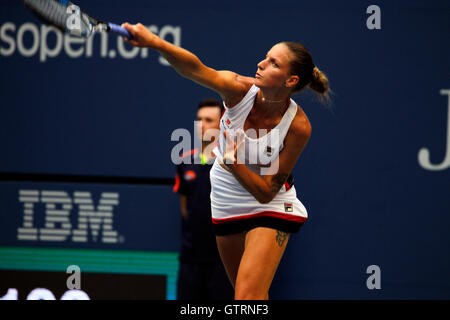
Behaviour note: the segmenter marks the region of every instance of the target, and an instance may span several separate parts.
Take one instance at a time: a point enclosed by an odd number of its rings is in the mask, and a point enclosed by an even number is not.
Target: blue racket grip
[[[108,23],[108,25],[110,29],[110,31],[116,33],[129,39],[132,40],[133,38],[132,34],[126,29],[116,24],[112,23]]]

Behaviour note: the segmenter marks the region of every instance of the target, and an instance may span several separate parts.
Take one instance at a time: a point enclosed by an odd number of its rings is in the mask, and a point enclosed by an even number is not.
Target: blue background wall
[[[440,90],[450,90],[450,4],[446,1],[265,1],[111,1],[77,1],[85,11],[116,22],[141,22],[166,38],[195,53],[209,66],[253,76],[258,63],[275,43],[285,40],[299,41],[309,48],[317,66],[327,74],[334,94],[332,107],[322,106],[308,91],[294,97],[307,113],[313,128],[311,139],[294,170],[298,195],[307,208],[310,218],[299,234],[292,237],[270,293],[274,299],[385,299],[450,298],[450,169],[448,165],[440,170],[428,170],[418,162],[419,149],[429,148],[431,164],[439,164],[446,158],[447,144],[449,96]],[[107,37],[107,47],[101,45],[101,36],[94,37],[91,54],[85,44],[67,44],[51,31],[43,41],[44,27],[18,1],[0,0],[0,172],[120,177],[173,178],[174,170],[170,155],[175,143],[169,138],[176,128],[192,130],[198,101],[216,94],[182,78],[161,62],[156,52],[139,50],[134,58],[132,49],[113,34]],[[78,247],[73,242],[53,243],[18,241],[15,234],[22,221],[22,204],[18,201],[19,189],[89,191],[96,197],[105,191],[120,192],[120,206],[115,209],[114,223],[125,241],[112,245],[91,242],[85,246],[97,248],[177,251],[179,238],[179,216],[177,199],[169,185],[148,186],[23,182],[7,182],[0,182],[0,245]],[[366,267],[377,264],[381,271],[381,290],[368,290]],[[367,29],[367,6],[377,4],[381,10],[381,30]],[[45,47],[52,49],[61,45],[54,57],[45,57]],[[19,38],[19,31],[32,23],[37,34],[27,31]],[[70,57],[72,51],[78,51],[79,57]],[[31,50],[29,58],[22,54]]]

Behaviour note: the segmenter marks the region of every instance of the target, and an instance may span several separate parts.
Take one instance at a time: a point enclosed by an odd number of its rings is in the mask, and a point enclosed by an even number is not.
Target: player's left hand
[[[225,130],[223,133],[226,141],[225,150],[223,157],[223,161],[221,164],[222,167],[228,170],[232,170],[232,166],[235,164],[244,164],[244,156],[245,136],[243,130],[237,130],[235,140],[232,135]]]

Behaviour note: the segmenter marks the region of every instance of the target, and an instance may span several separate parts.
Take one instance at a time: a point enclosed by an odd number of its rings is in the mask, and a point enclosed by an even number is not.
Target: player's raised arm
[[[132,25],[125,22],[122,26],[128,30],[133,35],[134,39],[130,40],[126,39],[127,42],[135,46],[152,48],[158,51],[180,75],[189,79],[220,94],[227,106],[232,107],[241,100],[253,83],[254,78],[244,77],[230,71],[218,71],[212,68],[205,66],[196,55],[187,50],[177,46],[158,37],[141,24]]]

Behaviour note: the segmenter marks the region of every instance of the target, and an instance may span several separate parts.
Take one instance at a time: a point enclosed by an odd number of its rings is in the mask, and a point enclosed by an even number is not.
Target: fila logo
[[[293,208],[292,203],[284,203],[285,211],[286,212],[293,212]]]
[[[272,156],[272,148],[269,146],[267,146],[266,150],[266,154],[269,158],[270,157]]]
[[[227,119],[226,122],[227,127],[230,128],[231,128],[231,123],[230,119]]]
[[[104,243],[116,243],[123,242],[123,237],[119,236],[117,231],[113,230],[113,208],[119,204],[119,194],[102,192],[97,206],[93,203],[91,192],[84,192],[78,191],[74,192],[72,198],[67,192],[61,191],[19,190],[19,202],[23,203],[23,219],[22,226],[17,229],[17,239],[27,241],[63,242],[69,239],[73,242],[84,243],[88,242],[88,235],[90,230],[91,239],[95,242],[99,240]],[[44,226],[41,228],[37,228],[34,217],[35,209],[43,208],[45,213],[44,220]],[[75,212],[74,208],[77,208],[77,225],[73,228],[70,218],[71,213]]]

